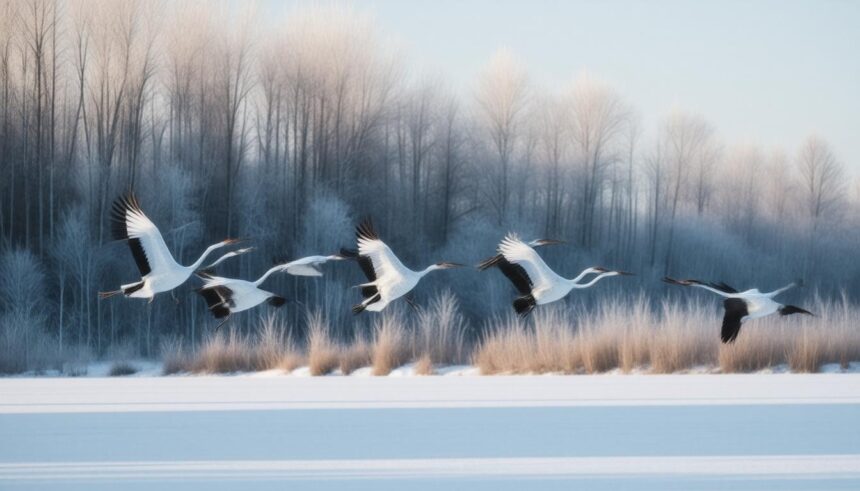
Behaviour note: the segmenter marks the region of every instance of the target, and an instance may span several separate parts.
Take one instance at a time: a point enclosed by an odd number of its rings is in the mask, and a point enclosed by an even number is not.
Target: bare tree
[[[576,145],[575,156],[581,163],[581,202],[579,208],[579,241],[582,246],[589,248],[595,245],[595,235],[598,228],[598,208],[602,195],[608,168],[620,160],[619,147],[629,110],[617,93],[607,85],[585,74],[579,77],[572,86],[568,95],[572,107],[571,134]]]
[[[496,155],[498,166],[498,176],[489,194],[489,198],[499,224],[503,223],[507,216],[509,189],[509,176],[511,164],[517,141],[519,125],[527,102],[527,77],[524,69],[511,53],[503,50],[496,53],[479,77],[477,98],[486,130]]]
[[[844,168],[837,160],[828,143],[817,136],[809,136],[800,148],[797,159],[798,168],[802,179],[807,213],[813,225],[813,229],[817,228],[821,220],[834,213],[838,208],[843,196],[844,188]]]
[[[252,11],[244,11],[239,22],[220,37],[215,52],[215,60],[216,67],[212,72],[214,89],[219,96],[215,110],[222,133],[223,190],[217,201],[223,202],[223,209],[225,217],[225,232],[228,236],[232,234],[234,208],[233,203],[236,181],[247,150],[246,103],[249,94],[254,85],[252,67],[252,28],[256,13]],[[226,11],[221,15],[228,15]]]
[[[544,225],[544,233],[548,236],[556,236],[563,233],[562,228],[562,204],[566,191],[563,165],[568,162],[570,149],[569,136],[569,127],[566,123],[570,120],[569,106],[563,104],[559,97],[547,96],[538,104],[540,134],[539,147],[545,170],[544,201],[545,214]]]
[[[834,217],[843,202],[845,186],[843,166],[838,162],[828,143],[814,135],[808,137],[802,145],[798,153],[797,163],[800,174],[807,216],[810,223],[806,267],[806,273],[813,269],[819,260],[817,247],[819,242],[823,222]]]
[[[690,169],[700,165],[702,160],[713,158],[713,145],[714,131],[710,124],[700,116],[674,109],[665,123],[662,132],[663,158],[667,160],[670,184],[667,197],[669,202],[669,221],[664,266],[664,274],[670,273],[675,233],[676,218],[684,187],[687,183]]]

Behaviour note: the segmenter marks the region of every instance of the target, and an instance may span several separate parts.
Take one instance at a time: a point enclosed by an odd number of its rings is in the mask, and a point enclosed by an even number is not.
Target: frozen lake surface
[[[759,374],[751,375],[690,375],[455,377],[319,377],[258,376],[107,378],[0,378],[0,490],[207,489],[436,489],[443,488],[472,489],[725,489],[729,481],[733,489],[860,489],[860,374]]]

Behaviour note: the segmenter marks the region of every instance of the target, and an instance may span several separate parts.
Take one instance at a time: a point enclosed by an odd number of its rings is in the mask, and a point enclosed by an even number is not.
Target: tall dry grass
[[[532,317],[532,323],[511,315],[501,318],[492,319],[484,329],[490,332],[477,346],[473,354],[473,361],[484,374],[509,373],[536,373],[553,372],[574,373],[583,369],[584,365],[573,328],[568,323],[567,309],[550,307],[535,312]]]
[[[372,375],[387,375],[394,369],[408,362],[411,356],[410,329],[405,320],[403,313],[399,310],[395,309],[382,314],[374,323],[372,354]]]
[[[366,367],[370,365],[373,359],[373,346],[362,333],[358,333],[354,338],[351,343],[341,345],[339,355],[339,367],[342,373],[347,375],[360,368]]]
[[[226,373],[275,369],[292,370],[305,364],[305,355],[294,341],[290,328],[281,320],[271,315],[261,320],[258,332],[251,334],[242,334],[233,327],[207,336],[197,348],[189,349],[178,339],[169,339],[161,344],[161,355],[163,362],[162,372],[166,375],[184,372],[205,373]]]
[[[332,371],[337,368],[340,362],[339,360],[340,348],[332,338],[328,324],[320,311],[312,312],[308,317],[308,327],[307,342],[308,362],[309,370],[312,375],[324,375]]]
[[[658,373],[671,373],[689,369],[699,366],[713,366],[717,359],[717,349],[719,344],[720,314],[713,306],[706,307],[701,303],[692,303],[685,306],[677,303],[664,302],[661,307],[661,315],[651,317],[650,333],[650,351],[651,371]]]
[[[262,321],[258,332],[246,335],[231,330],[209,337],[195,349],[186,350],[178,340],[163,345],[164,373],[187,371],[213,373],[281,368],[288,371],[306,365],[312,375],[324,375],[339,369],[344,375],[368,366],[374,375],[385,375],[411,361],[417,374],[432,374],[437,367],[471,362],[485,374],[563,373],[568,374],[600,373],[615,370],[623,372],[671,373],[698,370],[734,373],[786,366],[795,372],[816,372],[824,364],[860,361],[860,310],[845,299],[837,301],[812,301],[809,307],[817,316],[774,316],[745,323],[735,344],[725,345],[719,342],[722,311],[718,302],[705,300],[685,304],[665,302],[654,309],[644,297],[612,300],[590,310],[558,304],[540,307],[527,320],[510,315],[487,320],[481,338],[472,346],[467,340],[469,325],[460,312],[455,298],[447,293],[436,298],[416,313],[397,306],[373,318],[369,336],[358,330],[349,340],[338,339],[322,312],[310,313],[303,342],[294,339],[289,328],[272,316]]]
[[[413,332],[413,356],[418,360],[425,360],[424,364],[456,365],[468,362],[468,355],[466,339],[468,323],[460,311],[458,301],[452,292],[446,290],[432,300],[426,308],[419,311]]]
[[[609,302],[589,313],[578,313],[572,308],[547,306],[525,321],[511,317],[491,321],[485,336],[474,351],[473,360],[483,373],[598,373],[616,369],[626,372],[640,370],[652,373],[674,373],[697,369],[727,372],[749,372],[787,364],[793,372],[816,372],[824,363],[838,363],[844,367],[851,361],[860,361],[860,310],[844,299],[837,302],[813,302],[815,316],[770,317],[746,322],[735,344],[721,344],[719,340],[722,313],[718,305],[704,301],[685,304],[664,302],[659,310],[653,311],[643,297],[631,301]]]
[[[206,373],[226,373],[258,370],[262,368],[259,363],[261,350],[256,350],[249,336],[240,334],[237,330],[231,328],[226,331],[221,331],[204,339],[190,363],[190,371]]]

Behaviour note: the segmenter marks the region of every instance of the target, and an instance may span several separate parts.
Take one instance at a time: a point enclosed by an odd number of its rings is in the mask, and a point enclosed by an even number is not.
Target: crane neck
[[[588,288],[592,286],[602,279],[606,277],[618,275],[618,273],[613,271],[609,271],[598,275],[590,281],[586,283],[578,283],[574,280],[568,280],[570,284],[572,289],[581,289]]]
[[[258,287],[272,274],[276,272],[282,271],[285,269],[285,265],[281,264],[282,265],[277,265],[272,267],[261,276],[261,277],[252,283]]]
[[[569,281],[575,284],[577,284],[584,278],[588,275],[590,274],[597,273],[594,269],[594,268],[589,267],[584,270],[576,277],[572,279],[568,280]]]
[[[207,256],[216,250],[226,245],[224,242],[218,242],[220,243],[213,244],[207,247],[198,260],[191,265],[186,268],[190,270],[194,271],[200,268]]]

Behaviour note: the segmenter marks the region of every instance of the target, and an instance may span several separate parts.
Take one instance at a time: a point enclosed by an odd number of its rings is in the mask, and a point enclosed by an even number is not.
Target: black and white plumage
[[[498,246],[498,254],[478,264],[478,270],[485,270],[495,266],[508,278],[521,295],[513,301],[513,306],[518,315],[527,316],[536,306],[553,302],[565,297],[571,290],[591,287],[600,280],[606,277],[631,274],[623,271],[614,271],[599,267],[588,268],[572,279],[563,278],[551,270],[532,247],[559,242],[545,239],[525,243],[515,234],[509,233]],[[587,283],[579,282],[589,274],[597,274],[597,276]]]
[[[812,315],[810,311],[791,305],[783,305],[773,300],[774,297],[797,285],[793,283],[771,292],[763,293],[756,289],[740,292],[723,282],[715,283],[706,283],[691,279],[679,280],[665,276],[662,281],[677,285],[698,287],[715,293],[725,298],[723,303],[725,311],[720,334],[722,343],[729,344],[736,340],[740,331],[742,323],[748,320],[764,317],[778,312],[782,316],[800,313]]]
[[[298,276],[323,276],[319,266],[329,261],[344,259],[341,255],[331,255],[329,256],[310,256],[274,266],[255,281],[250,281],[216,276],[208,272],[198,272],[198,276],[203,280],[203,286],[197,291],[205,300],[214,317],[218,319],[224,319],[221,324],[225,323],[231,314],[247,310],[266,302],[275,307],[282,307],[286,302],[285,298],[260,288],[263,282],[272,274],[282,272]]]
[[[365,310],[374,311],[381,311],[391,302],[410,293],[423,276],[433,271],[460,267],[460,264],[445,262],[435,263],[420,271],[414,271],[406,267],[386,244],[379,237],[375,230],[371,221],[367,219],[356,227],[357,251],[342,250],[341,254],[356,260],[368,281],[358,286],[361,290],[364,300],[360,303],[353,306],[353,312],[357,314]]]
[[[203,263],[207,256],[217,249],[236,243],[237,240],[229,239],[209,246],[194,264],[187,266],[183,266],[177,263],[167,247],[159,230],[143,212],[133,193],[116,199],[112,206],[111,217],[112,238],[116,240],[126,240],[141,275],[140,281],[123,285],[118,290],[100,293],[100,298],[107,298],[120,293],[132,298],[146,298],[151,301],[156,294],[169,291],[184,283]],[[216,264],[229,257],[237,253],[229,253],[212,264]]]

